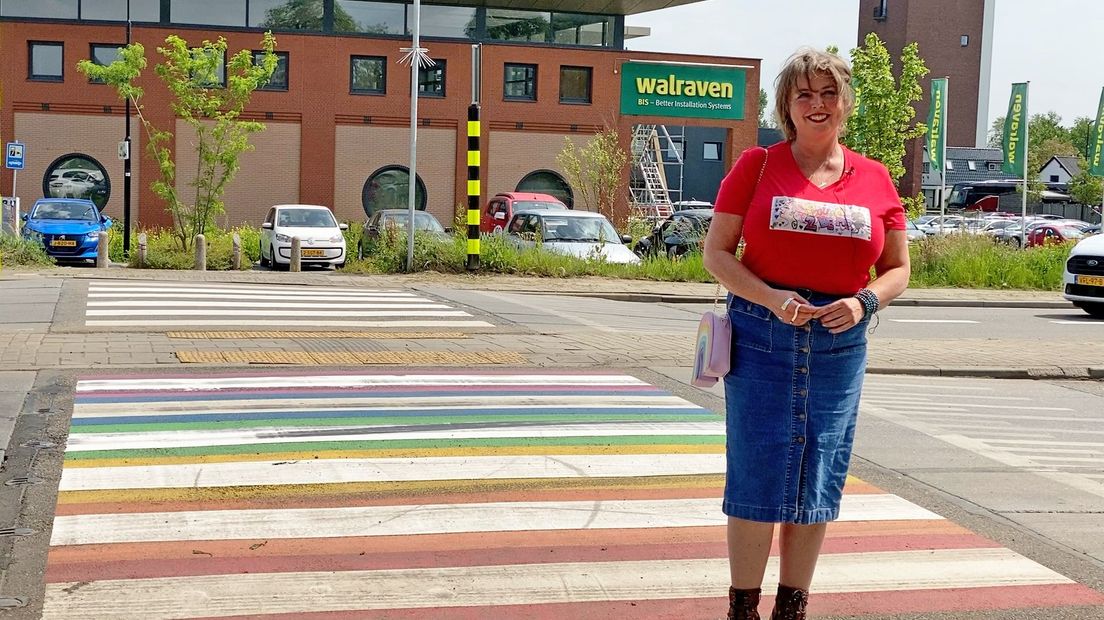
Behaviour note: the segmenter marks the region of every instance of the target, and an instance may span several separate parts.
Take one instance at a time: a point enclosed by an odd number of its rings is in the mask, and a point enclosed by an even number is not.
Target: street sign
[[[6,145],[5,167],[14,170],[22,170],[24,167],[24,144],[17,142],[11,142]]]
[[[125,140],[118,143],[118,158],[125,161],[130,158],[129,149],[129,140]]]

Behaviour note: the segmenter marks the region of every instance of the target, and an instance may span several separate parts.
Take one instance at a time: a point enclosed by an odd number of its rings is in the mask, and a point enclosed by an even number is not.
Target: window
[[[946,162],[946,169],[949,170],[954,170],[954,166],[953,161],[948,159]]]
[[[90,199],[102,211],[109,199],[111,187],[110,180],[104,167],[96,159],[84,154],[73,153],[57,158],[48,166],[42,182],[43,195],[52,198],[73,198]]]
[[[422,36],[472,39],[476,37],[477,31],[477,9],[473,8],[427,5],[421,4],[420,29]],[[407,18],[406,35],[412,34],[413,14],[413,7],[407,7]]]
[[[549,40],[550,27],[552,16],[551,12],[504,9],[492,9],[488,8],[486,18],[487,38],[492,40],[507,41],[545,42]]]
[[[1049,176],[1050,181],[1048,182],[1056,183],[1060,182],[1059,175],[1050,175],[1050,178]]]
[[[663,150],[662,157],[664,162],[678,162],[685,161],[686,145],[681,139],[672,139]]]
[[[289,87],[289,52],[277,52],[273,52],[277,60],[275,69],[269,81],[259,88],[261,90],[275,90],[286,91]],[[258,66],[263,62],[264,56],[264,51],[258,50],[253,50],[253,63]]]
[[[963,35],[961,36],[960,41],[960,46],[963,47],[968,47],[969,43],[969,35]]]
[[[384,2],[371,2],[359,0],[336,0],[334,11],[334,32],[342,32],[393,35],[403,35],[406,30],[405,26],[406,8],[404,4]]]
[[[428,67],[420,67],[418,89],[419,96],[436,97],[446,97],[446,60],[434,59],[435,65]]]
[[[129,4],[131,22],[160,22],[160,0],[83,0],[80,4],[80,19],[92,21],[125,21],[127,17],[127,9]]]
[[[722,157],[722,143],[718,142],[705,142],[703,150],[703,159],[706,161],[721,161]]]
[[[992,171],[996,171],[1000,169],[1000,164],[996,162],[988,162],[988,170],[992,172]]]
[[[72,19],[78,19],[78,0],[55,0],[48,2],[41,0],[6,0],[0,4],[0,16],[11,17],[30,17]]]
[[[117,59],[123,46],[116,44],[94,44],[90,45],[90,60],[94,63],[101,66],[105,66],[109,65]],[[90,78],[88,82],[98,84],[104,84],[102,80]]]
[[[527,192],[548,194],[558,199],[571,210],[574,205],[574,195],[571,187],[562,175],[550,170],[537,170],[526,175],[518,184],[515,191],[520,192]]]
[[[37,42],[31,41],[29,45],[29,79],[33,80],[56,81],[63,81],[63,71],[64,63],[63,44],[59,42]]]
[[[351,65],[350,91],[355,94],[386,94],[386,58],[382,57],[362,56],[351,56]]]
[[[207,88],[224,88],[226,85],[226,62],[225,51],[221,51],[216,58],[214,50],[207,50],[203,48],[193,48],[192,52],[197,59],[206,54],[210,54],[210,64],[200,70],[192,75],[192,79],[197,85]]]
[[[576,103],[587,104],[591,103],[592,68],[584,67],[562,66],[560,80],[560,103]]]
[[[504,95],[505,99],[536,101],[537,66],[529,64],[505,64]]]
[[[569,45],[604,46],[612,46],[613,40],[614,25],[612,16],[568,13],[553,13],[551,26],[554,43]]]
[[[366,214],[370,217],[377,211],[385,209],[407,209],[409,197],[409,169],[403,166],[391,165],[380,169],[373,173],[366,181],[362,191],[362,205]],[[415,199],[415,206],[417,210],[425,210],[427,202],[426,197],[426,188],[420,176],[416,180]]]
[[[169,18],[172,23],[230,26],[247,26],[246,0],[171,0]]]
[[[250,27],[257,27],[275,30],[308,31],[318,32],[322,31],[323,0],[249,0],[248,22]]]
[[[971,171],[976,171],[976,165],[975,161],[971,160],[967,161],[968,169]]]

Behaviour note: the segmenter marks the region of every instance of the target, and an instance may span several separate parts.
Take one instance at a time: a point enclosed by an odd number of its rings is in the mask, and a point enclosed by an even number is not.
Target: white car
[[[1104,319],[1104,235],[1097,234],[1083,239],[1073,248],[1065,266],[1063,278],[1063,296],[1094,317]]]
[[[626,244],[631,242],[631,237],[620,235],[605,216],[594,212],[551,210],[529,210],[515,212],[506,229],[511,241],[521,248],[530,248],[538,245],[547,251],[587,259],[602,260],[610,263],[637,264],[642,261]]]
[[[323,206],[290,204],[272,206],[261,226],[260,257],[261,265],[278,269],[290,266],[292,239],[297,237],[301,240],[301,265],[322,264],[343,267],[347,258],[347,247],[343,232],[349,228],[347,224],[338,224],[329,208]]]

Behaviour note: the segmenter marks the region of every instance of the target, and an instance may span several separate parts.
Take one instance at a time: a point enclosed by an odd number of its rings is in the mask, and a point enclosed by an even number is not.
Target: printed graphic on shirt
[[[784,230],[823,235],[855,238],[871,241],[871,217],[869,209],[861,206],[835,204],[785,196],[774,196],[772,204],[772,214],[770,226],[771,230]]]

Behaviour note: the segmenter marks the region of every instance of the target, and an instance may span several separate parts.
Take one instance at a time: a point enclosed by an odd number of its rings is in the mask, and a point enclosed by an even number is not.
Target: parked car
[[[713,209],[690,209],[677,211],[655,227],[651,234],[638,240],[633,249],[637,255],[643,257],[663,254],[673,259],[680,257],[687,253],[699,250],[710,225],[714,213]]]
[[[1044,222],[1043,224],[1035,227],[1029,234],[1027,238],[1027,246],[1031,247],[1054,243],[1063,243],[1078,240],[1086,236],[1081,228],[1074,225],[1061,223],[1055,224],[1048,222]]]
[[[55,197],[83,198],[88,196],[103,185],[102,176],[97,172],[80,169],[72,169],[57,172],[51,176],[48,184],[50,196]]]
[[[323,264],[343,267],[347,259],[346,242],[343,232],[349,228],[347,224],[338,224],[329,208],[315,205],[288,204],[271,207],[261,227],[260,254],[261,265],[278,269],[290,266],[292,238],[299,237],[301,242],[301,264]]]
[[[921,230],[912,220],[906,220],[906,232],[908,243],[916,242],[927,237],[927,234]]]
[[[592,212],[542,209],[519,211],[515,213],[506,230],[510,240],[521,248],[531,248],[538,245],[551,252],[583,258],[593,258],[615,263],[637,264],[641,259],[626,246],[632,239],[627,235],[621,236],[605,216]]]
[[[58,260],[96,260],[99,232],[109,230],[112,222],[110,218],[103,215],[91,200],[83,199],[63,199],[46,198],[37,200],[28,213],[22,215],[23,224],[22,231],[23,238],[42,243],[47,254]]]
[[[481,217],[481,225],[480,229],[482,233],[493,233],[502,230],[518,210],[556,210],[561,211],[568,210],[566,206],[556,198],[550,195],[537,193],[508,192],[497,194],[490,199]]]
[[[1104,319],[1104,235],[1094,235],[1083,238],[1072,249],[1065,265],[1063,280],[1063,296],[1093,317]]]
[[[357,258],[362,259],[368,254],[370,245],[377,240],[384,231],[392,229],[405,237],[408,233],[409,213],[407,209],[385,209],[376,212],[365,222],[363,234],[357,245]],[[441,241],[447,241],[449,237],[448,232],[432,214],[424,211],[416,211],[414,221],[416,234],[425,234]]]
[[[714,204],[706,201],[690,200],[685,200],[683,201],[677,201],[672,203],[672,210],[675,212],[687,210],[706,209],[714,209]]]

